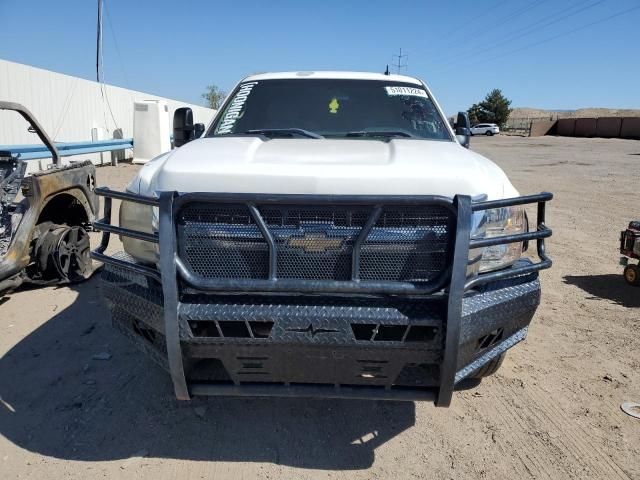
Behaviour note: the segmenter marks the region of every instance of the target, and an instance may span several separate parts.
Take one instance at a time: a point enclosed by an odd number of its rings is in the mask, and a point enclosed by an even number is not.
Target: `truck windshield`
[[[361,138],[370,139],[409,138],[452,141],[450,133],[427,91],[419,85],[388,81],[328,79],[280,79],[245,82],[235,90],[222,113],[208,132],[208,136],[261,134],[269,137],[286,138]]]

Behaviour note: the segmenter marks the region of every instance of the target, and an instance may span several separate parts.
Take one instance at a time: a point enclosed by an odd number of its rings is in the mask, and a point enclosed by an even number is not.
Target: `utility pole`
[[[96,82],[100,83],[101,62],[102,50],[102,14],[103,10],[102,5],[102,0],[98,0],[97,3],[98,10],[97,13],[97,28],[96,51]]]
[[[399,49],[399,54],[397,55],[393,55],[393,60],[397,59],[397,63],[393,63],[397,70],[397,72],[399,75],[402,68],[408,69],[408,65],[406,61],[405,60],[403,64],[403,59],[407,59],[408,58],[408,54],[403,54],[402,52],[402,48]]]

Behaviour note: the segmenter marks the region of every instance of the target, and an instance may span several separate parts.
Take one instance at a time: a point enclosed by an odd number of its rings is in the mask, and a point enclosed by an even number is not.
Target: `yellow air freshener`
[[[338,102],[337,98],[333,97],[331,101],[328,106],[329,107],[329,111],[331,114],[335,114],[337,113],[340,106],[339,102]]]

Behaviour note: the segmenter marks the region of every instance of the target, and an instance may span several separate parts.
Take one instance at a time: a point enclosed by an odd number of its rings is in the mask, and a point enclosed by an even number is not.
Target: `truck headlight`
[[[157,229],[157,212],[154,212],[154,207],[133,202],[122,201],[119,211],[119,225],[122,227],[146,233],[154,233],[154,224]],[[137,260],[143,263],[152,264],[156,264],[159,258],[158,245],[153,243],[124,236],[120,236],[125,252],[132,256]]]
[[[476,239],[497,237],[525,232],[526,226],[524,207],[519,206],[507,207],[487,210],[474,213],[471,239]],[[472,271],[482,273],[499,269],[511,265],[521,257],[522,251],[522,242],[503,244],[470,250],[470,256]]]

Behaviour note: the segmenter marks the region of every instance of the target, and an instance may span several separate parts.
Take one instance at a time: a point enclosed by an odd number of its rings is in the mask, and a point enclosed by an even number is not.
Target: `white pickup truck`
[[[193,125],[191,110],[181,108],[174,117],[175,149],[145,164],[123,193],[101,188],[96,191],[105,198],[105,215],[94,227],[104,232],[102,244],[91,254],[105,265],[101,280],[114,324],[170,372],[176,396],[184,400],[196,395],[303,396],[435,401],[440,407],[449,405],[457,383],[466,378],[479,378],[497,371],[506,351],[524,338],[540,299],[539,270],[552,266],[543,242],[552,233],[545,225],[544,212],[549,193],[521,197],[499,166],[467,148],[470,134],[467,115],[459,114],[454,132],[425,83],[407,76],[344,72],[296,72],[253,75],[242,80],[233,90],[210,125]],[[109,234],[121,235],[125,252],[106,256]],[[111,223],[111,200],[120,199],[119,227]],[[535,203],[539,211],[531,229],[523,207]],[[530,240],[537,244],[535,259],[522,256]]]

